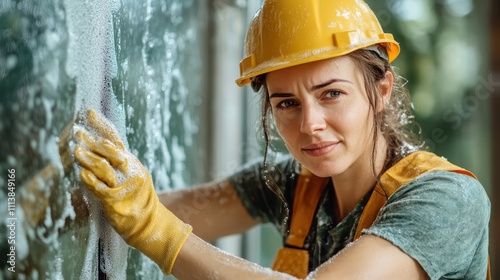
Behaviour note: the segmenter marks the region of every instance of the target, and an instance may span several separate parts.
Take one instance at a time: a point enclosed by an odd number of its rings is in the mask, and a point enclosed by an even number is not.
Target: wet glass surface
[[[71,147],[72,120],[88,109],[100,111],[113,122],[131,149],[151,172],[158,190],[180,188],[199,180],[202,173],[200,156],[196,147],[201,146],[200,121],[205,111],[202,105],[205,79],[200,73],[207,60],[207,5],[202,1],[94,1],[58,0],[54,1],[1,1],[0,6],[0,130],[2,142],[0,146],[0,186],[0,215],[4,220],[0,229],[1,279],[98,279],[98,262],[101,262],[101,269],[108,277],[120,279],[127,273],[127,278],[161,278],[161,272],[156,265],[125,245],[103,221],[98,208],[76,177],[70,151]]]

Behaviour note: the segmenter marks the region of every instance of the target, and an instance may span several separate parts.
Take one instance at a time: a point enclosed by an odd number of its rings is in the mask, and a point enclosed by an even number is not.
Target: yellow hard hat
[[[341,56],[357,50],[375,45],[386,54],[390,63],[398,56],[400,49],[392,34],[384,33],[378,20],[367,4],[361,0],[266,0],[251,22],[245,40],[244,57],[240,64],[240,76],[235,82],[240,86],[250,83],[254,77],[276,70],[319,60]]]

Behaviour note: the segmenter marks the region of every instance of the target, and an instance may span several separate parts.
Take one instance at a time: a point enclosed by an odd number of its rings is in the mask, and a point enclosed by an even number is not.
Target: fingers
[[[72,161],[71,152],[69,148],[69,144],[73,139],[73,130],[74,124],[72,120],[66,127],[65,127],[59,135],[58,140],[57,139],[59,149],[59,153],[63,167],[65,173],[69,171],[70,170],[72,165]]]
[[[95,111],[93,110],[87,110],[87,120],[89,125],[94,129],[102,136],[110,141],[124,151],[125,148],[122,142],[119,134],[116,130],[113,124],[112,124],[105,118]]]
[[[79,145],[75,147],[74,153],[76,158],[81,165],[90,172],[94,174],[93,175],[97,179],[105,183],[108,187],[112,188],[116,186],[117,180],[116,172],[107,160],[84,148]],[[87,176],[88,182],[84,181],[86,184],[89,183],[89,185],[96,186],[93,182],[92,178]],[[81,180],[84,180],[83,176]]]
[[[119,167],[123,170],[124,164],[126,168],[127,161],[124,155],[125,151],[116,146],[109,140],[94,136],[82,130],[78,130],[76,134],[76,139],[79,143],[83,143],[87,147],[93,152],[109,161],[113,167]]]
[[[109,188],[90,171],[86,169],[83,168],[80,173],[80,177],[83,182],[99,197],[103,197],[103,191],[105,191],[109,189]]]

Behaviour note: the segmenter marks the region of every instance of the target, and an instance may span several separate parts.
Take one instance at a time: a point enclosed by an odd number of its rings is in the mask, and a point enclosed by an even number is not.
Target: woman
[[[263,94],[263,125],[266,142],[269,138],[269,125],[274,125],[292,157],[281,159],[273,166],[263,163],[250,164],[226,180],[171,194],[156,196],[150,174],[138,160],[126,150],[114,128],[93,111],[88,112],[87,127],[94,132],[78,131],[75,155],[82,167],[81,179],[101,200],[108,219],[129,245],[134,246],[157,263],[167,275],[171,273],[180,279],[291,279],[299,278],[322,279],[481,279],[487,278],[489,201],[482,187],[473,174],[430,153],[418,151],[421,145],[406,128],[411,120],[408,97],[390,64],[399,54],[399,46],[390,34],[384,33],[372,11],[362,1],[316,1],[268,0],[256,15],[247,33],[245,55],[240,65],[241,73],[238,85],[250,84]],[[225,253],[205,242],[226,235],[243,231],[260,222],[273,222],[283,235],[285,247],[278,253],[272,271]],[[272,114],[273,122],[268,121],[268,114]]]

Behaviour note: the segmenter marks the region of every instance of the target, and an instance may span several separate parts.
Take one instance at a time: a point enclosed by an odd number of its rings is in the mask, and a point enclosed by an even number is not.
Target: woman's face
[[[304,166],[318,176],[325,177],[338,175],[350,170],[354,172],[371,172],[370,162],[373,143],[373,113],[365,89],[363,76],[361,72],[348,57],[343,56],[282,69],[267,74],[266,81],[273,114],[277,129],[291,154]]]

